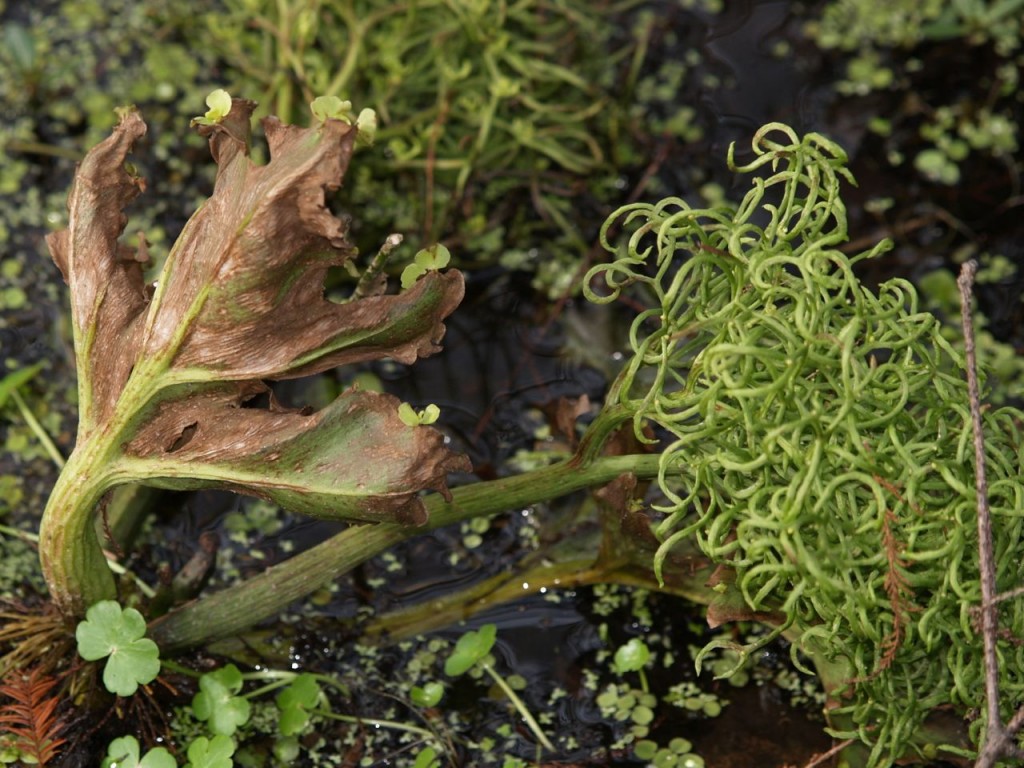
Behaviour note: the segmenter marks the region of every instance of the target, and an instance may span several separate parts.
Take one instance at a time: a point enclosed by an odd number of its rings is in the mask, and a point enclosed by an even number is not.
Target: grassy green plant
[[[521,2],[369,2],[365,0],[231,0],[205,16],[207,48],[221,52],[232,89],[257,95],[266,109],[286,120],[298,119],[298,109],[318,94],[348,98],[376,107],[382,152],[368,161],[341,195],[362,229],[379,239],[397,229],[419,249],[441,239],[456,246],[457,265],[508,263],[536,272],[536,286],[554,294],[576,289],[574,274],[596,231],[586,213],[623,194],[616,186],[620,173],[641,172],[654,136],[696,134],[692,108],[678,108],[672,84],[643,88],[637,83],[656,21],[647,17],[625,36],[621,25],[634,22],[635,1]]]

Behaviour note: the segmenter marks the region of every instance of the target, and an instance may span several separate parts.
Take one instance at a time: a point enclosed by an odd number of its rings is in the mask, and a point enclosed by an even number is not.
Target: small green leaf
[[[222,89],[216,89],[209,94],[206,98],[206,103],[209,109],[203,116],[192,118],[191,125],[212,125],[220,123],[231,111],[232,103],[232,99],[229,93]]]
[[[614,657],[614,662],[616,669],[620,674],[625,672],[642,670],[650,658],[650,651],[644,642],[639,638],[632,638],[617,650]]]
[[[95,661],[108,656],[103,675],[104,686],[111,692],[121,696],[132,696],[140,684],[147,684],[156,678],[160,670],[159,649],[153,641],[145,638],[146,624],[141,614],[133,608],[122,609],[116,601],[108,600],[98,602],[88,609],[85,621],[80,622],[76,630],[76,637],[79,654],[88,661]]]
[[[42,367],[43,363],[37,363],[30,366],[12,371],[0,380],[0,408],[2,408],[12,392],[18,389],[34,377]]]
[[[422,266],[428,270],[437,270],[445,267],[450,263],[451,255],[447,247],[440,243],[436,243],[428,247],[420,250],[414,255],[414,262]]]
[[[452,654],[446,661],[444,670],[447,675],[455,677],[464,673],[488,654],[496,641],[496,625],[491,623],[483,625],[478,631],[469,631],[460,637]]]
[[[189,745],[187,752],[189,760],[185,768],[232,768],[233,764],[232,756],[235,750],[235,745],[232,739],[227,735],[219,734],[211,738],[199,737]]]
[[[432,747],[428,746],[419,752],[413,765],[413,768],[439,768],[440,764],[436,750]]]
[[[203,675],[199,681],[200,690],[194,697],[192,703],[193,713],[198,720],[208,721],[212,733],[231,737],[237,728],[245,724],[250,717],[250,704],[248,700],[236,695],[241,689],[243,683],[241,674],[235,665],[229,664],[224,667]]]
[[[162,746],[149,751],[140,760],[140,746],[138,740],[130,735],[114,739],[108,747],[107,756],[101,763],[101,768],[177,768],[177,763],[173,756]]]
[[[353,115],[352,105],[350,101],[341,99],[335,96],[321,96],[314,99],[309,105],[315,118],[321,122],[331,119],[338,119],[351,124]]]
[[[423,686],[414,686],[410,693],[412,701],[415,705],[422,707],[433,707],[440,701],[444,693],[444,684],[435,681],[427,683]]]
[[[401,403],[398,409],[398,415],[401,421],[408,426],[416,426],[433,424],[438,420],[440,413],[439,407],[434,404],[427,405],[423,410],[417,411],[407,403]]]
[[[295,736],[304,729],[309,720],[311,710],[315,709],[320,699],[320,688],[315,679],[312,675],[305,673],[296,677],[294,681],[277,696],[276,703],[280,711],[279,722],[279,732],[284,736]]]
[[[436,271],[444,268],[450,263],[451,253],[443,244],[438,243],[420,250],[415,254],[413,262],[406,266],[401,275],[401,285],[403,289],[407,289],[414,285],[419,278],[431,271]]]
[[[356,120],[356,125],[358,132],[356,139],[356,147],[364,147],[372,145],[375,139],[378,126],[377,116],[375,110],[368,108],[364,108],[359,114]]]

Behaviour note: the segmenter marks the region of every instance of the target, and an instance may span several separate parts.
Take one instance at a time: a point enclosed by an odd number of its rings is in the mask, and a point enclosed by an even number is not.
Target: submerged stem
[[[424,526],[416,528],[390,523],[354,526],[248,580],[181,607],[156,621],[150,626],[150,635],[166,652],[237,634],[285,609],[288,604],[309,594],[387,549],[424,532],[472,518],[490,515],[556,498],[581,489],[606,483],[629,471],[644,479],[658,474],[658,455],[629,455],[599,458],[584,466],[571,459],[527,473],[453,489],[450,504],[437,494],[424,499],[430,518]]]

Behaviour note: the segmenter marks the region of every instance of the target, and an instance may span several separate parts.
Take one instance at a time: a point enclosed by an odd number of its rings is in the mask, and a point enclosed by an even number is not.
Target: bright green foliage
[[[230,113],[232,105],[232,100],[230,94],[226,91],[222,89],[218,89],[211,92],[206,98],[206,103],[209,109],[203,116],[193,118],[192,125],[204,125],[208,126],[218,124]]]
[[[311,111],[316,119],[321,122],[330,119],[339,119],[351,125],[355,125],[359,131],[356,141],[356,146],[368,146],[373,144],[378,124],[375,111],[365,107],[356,117],[350,101],[342,100],[335,96],[319,96],[310,103]]]
[[[232,768],[233,764],[232,756],[235,750],[235,744],[228,735],[218,734],[211,738],[200,737],[191,743],[187,751],[189,761],[184,768]]]
[[[615,669],[620,674],[625,672],[642,670],[650,659],[650,652],[647,646],[640,638],[634,637],[616,651],[614,658]]]
[[[248,721],[250,714],[250,704],[248,700],[237,695],[241,690],[243,683],[242,675],[234,664],[229,664],[212,672],[204,674],[199,681],[200,690],[194,697],[192,703],[193,713],[197,719],[209,722],[210,730],[215,734],[229,736]]]
[[[410,695],[412,702],[418,706],[427,708],[435,706],[441,699],[444,693],[444,685],[436,681],[427,683],[422,686],[414,686],[411,690]]]
[[[17,390],[35,376],[43,366],[41,362],[36,364],[15,370],[0,379],[0,409],[4,406],[11,393]]]
[[[315,709],[319,703],[321,691],[319,686],[314,677],[306,672],[296,677],[294,681],[278,695],[275,701],[280,711],[279,724],[279,731],[284,736],[293,736],[301,732],[309,721],[311,710]]]
[[[436,751],[433,747],[428,746],[419,752],[413,765],[413,768],[440,768],[441,764]]]
[[[496,641],[496,624],[490,623],[482,626],[479,630],[467,632],[459,638],[453,651],[446,661],[444,668],[445,674],[455,677],[463,674],[478,662],[487,656]]]
[[[148,751],[145,755],[140,757],[140,746],[138,740],[131,735],[114,739],[108,747],[107,756],[101,763],[101,768],[177,768],[177,762],[165,747],[158,747]]]
[[[146,630],[145,620],[139,612],[133,608],[124,609],[115,601],[101,601],[88,608],[85,620],[79,623],[76,632],[78,652],[86,661],[93,661],[108,657],[103,674],[103,681],[107,690],[120,696],[132,696],[140,684],[147,684],[156,678],[160,670],[159,649],[153,641],[144,637]]]
[[[444,237],[464,245],[458,257],[498,261],[513,243],[519,265],[538,272],[538,285],[554,292],[571,288],[579,257],[591,245],[593,200],[623,194],[615,183],[622,170],[643,168],[650,159],[637,149],[658,135],[694,136],[693,108],[679,106],[678,78],[658,78],[659,87],[645,81],[652,68],[645,58],[650,40],[660,36],[658,21],[650,13],[625,32],[622,27],[637,17],[629,3],[595,0],[542,3],[357,0],[341,3],[299,3],[270,0],[230,0],[205,17],[207,26],[199,44],[223,53],[232,87],[251,96],[284,120],[298,120],[297,107],[321,95],[373,106],[380,120],[378,151],[367,153],[367,163],[342,192],[372,242],[398,230],[416,247]],[[683,64],[673,67],[681,79]]]
[[[443,245],[438,243],[426,248],[422,249],[415,254],[413,262],[406,266],[401,275],[401,285],[403,289],[408,289],[421,277],[428,272],[444,268],[449,264],[451,256],[449,250]]]
[[[435,423],[440,415],[440,410],[438,406],[434,404],[428,404],[424,409],[417,411],[409,404],[404,402],[399,405],[398,412],[399,419],[405,424],[409,426],[429,425]]]
[[[846,687],[830,714],[839,734],[872,745],[871,765],[890,764],[931,709],[951,705],[964,713],[983,711],[982,644],[969,610],[980,603],[972,442],[961,356],[944,340],[938,319],[918,310],[916,293],[908,281],[889,280],[872,293],[854,276],[854,264],[888,249],[888,242],[850,258],[835,248],[848,237],[839,181],[850,178],[842,149],[816,133],[800,138],[785,125],[771,124],[756,132],[753,161],[738,172],[764,171],[737,208],[692,209],[680,198],[624,207],[605,226],[623,224],[629,243],[614,262],[591,269],[588,282],[600,277],[611,292],[594,300],[611,301],[629,287],[637,288],[649,306],[633,323],[630,338],[635,354],[608,396],[635,414],[637,434],[649,423],[666,438],[660,483],[667,500],[657,532],[664,541],[655,561],[659,570],[675,543],[692,538],[720,568],[719,596],[709,607],[710,622],[766,618],[799,640],[792,646],[831,668],[833,689]],[[984,420],[999,591],[1011,590],[1024,580],[1024,494],[1020,411],[1004,408],[985,411]],[[999,616],[1007,635],[999,643],[1004,717],[1024,704],[1024,648],[1007,638],[1024,634],[1024,600],[1004,601]],[[741,660],[763,642],[735,648]],[[985,718],[971,725],[975,739]]]

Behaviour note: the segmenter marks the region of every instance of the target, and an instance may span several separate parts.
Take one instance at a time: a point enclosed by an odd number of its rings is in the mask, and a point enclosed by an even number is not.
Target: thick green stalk
[[[184,606],[153,623],[149,634],[166,652],[238,634],[259,622],[280,613],[291,603],[322,587],[358,565],[403,541],[426,531],[475,517],[486,516],[556,498],[581,489],[606,483],[625,473],[631,472],[642,478],[657,477],[659,456],[655,455],[628,455],[598,458],[584,466],[574,459],[520,475],[453,489],[451,504],[436,494],[424,499],[430,514],[427,525],[416,528],[387,523],[354,526],[250,579]]]
[[[110,442],[99,439],[94,439],[77,446],[61,473],[49,498],[40,526],[39,552],[42,569],[53,600],[63,616],[71,618],[84,616],[87,608],[99,600],[116,599],[116,584],[96,534],[94,511],[112,483],[111,475],[103,470],[111,467],[108,458]]]

